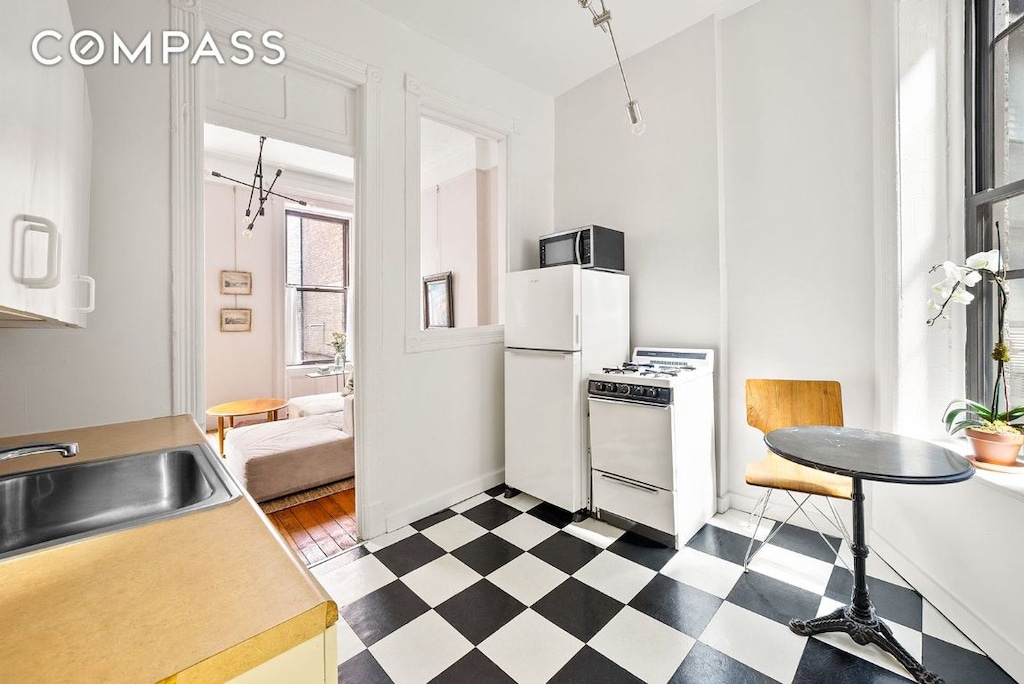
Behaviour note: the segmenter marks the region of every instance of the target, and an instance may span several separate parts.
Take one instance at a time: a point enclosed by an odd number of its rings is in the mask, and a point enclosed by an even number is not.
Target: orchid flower
[[[980,252],[968,257],[965,263],[968,268],[976,270],[988,270],[995,274],[1001,269],[1001,261],[999,249],[995,249],[984,252]]]

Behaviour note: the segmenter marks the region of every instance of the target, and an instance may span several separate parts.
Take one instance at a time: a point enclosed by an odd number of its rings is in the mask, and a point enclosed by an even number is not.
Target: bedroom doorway
[[[357,545],[353,392],[357,359],[354,353],[354,301],[352,245],[355,230],[355,160],[351,157],[266,136],[256,129],[245,131],[207,123],[204,127],[205,369],[206,407],[266,397],[287,405],[273,416],[238,416],[223,437],[223,455],[230,470],[253,497],[299,558],[310,567]],[[215,419],[208,419],[206,428],[217,451],[221,443]]]

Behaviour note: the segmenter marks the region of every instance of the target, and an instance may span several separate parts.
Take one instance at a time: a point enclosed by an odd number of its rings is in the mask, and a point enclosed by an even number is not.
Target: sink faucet
[[[18,447],[4,448],[0,448],[0,461],[29,455],[39,453],[52,452],[60,452],[65,459],[77,455],[78,451],[78,443],[36,443],[34,444],[28,444]]]

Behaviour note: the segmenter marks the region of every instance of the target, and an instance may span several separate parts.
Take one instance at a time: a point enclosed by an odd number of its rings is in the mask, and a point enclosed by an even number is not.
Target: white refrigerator
[[[581,269],[577,264],[509,273],[505,279],[505,484],[574,513],[590,508],[590,469],[588,446],[586,386],[588,374],[629,360],[629,277],[623,274]]]

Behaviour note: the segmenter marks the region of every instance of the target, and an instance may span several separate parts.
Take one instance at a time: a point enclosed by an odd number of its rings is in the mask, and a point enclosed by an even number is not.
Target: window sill
[[[1024,503],[1024,473],[1020,474],[1003,473],[977,468],[975,474],[971,479],[976,481],[987,487],[1018,500]],[[927,440],[964,456],[971,455],[970,442],[964,437],[950,437],[946,436]]]
[[[504,344],[504,325],[481,326],[472,328],[457,328],[421,330],[406,336],[406,353],[419,353],[471,346],[498,344]]]

